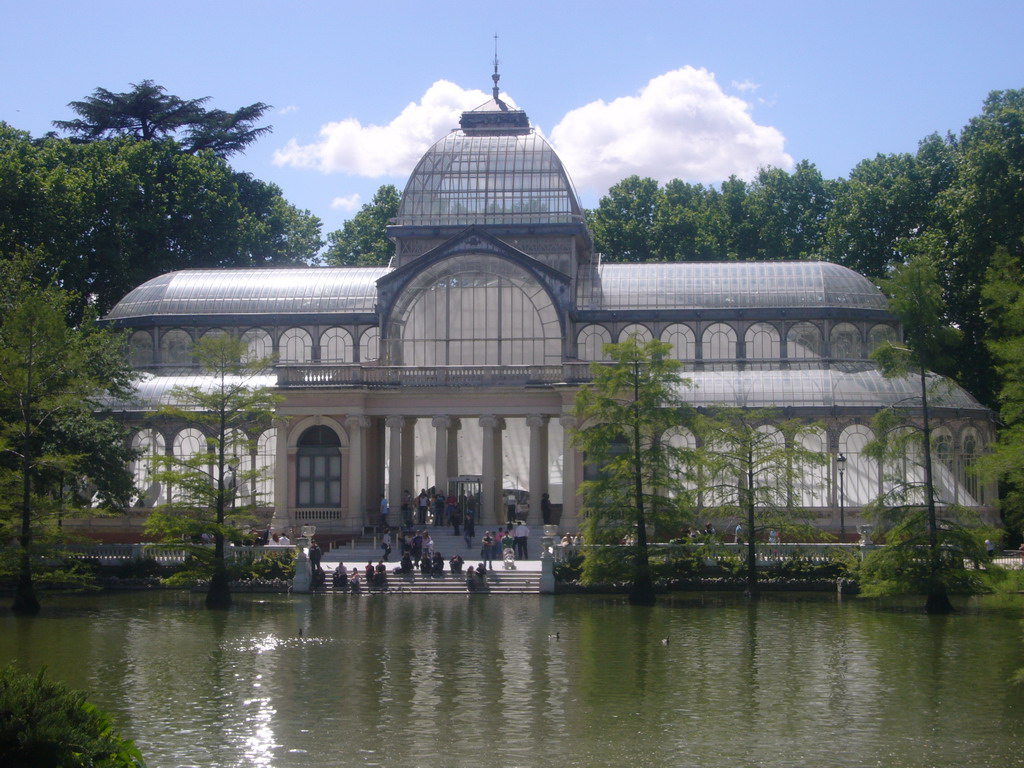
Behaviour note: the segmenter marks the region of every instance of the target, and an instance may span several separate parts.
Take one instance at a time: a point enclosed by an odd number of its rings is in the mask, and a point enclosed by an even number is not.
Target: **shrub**
[[[36,676],[26,675],[9,666],[0,671],[0,764],[10,766],[30,766],[37,768],[134,768],[145,765],[142,757],[131,741],[124,740],[115,733],[109,716],[86,701],[85,694],[71,690],[62,684],[46,680],[42,671]]]

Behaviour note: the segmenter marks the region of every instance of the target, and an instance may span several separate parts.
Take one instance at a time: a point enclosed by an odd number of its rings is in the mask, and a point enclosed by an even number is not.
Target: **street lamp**
[[[840,543],[845,543],[845,499],[844,476],[845,466],[847,459],[841,452],[836,458],[839,480],[839,501],[840,523]]]

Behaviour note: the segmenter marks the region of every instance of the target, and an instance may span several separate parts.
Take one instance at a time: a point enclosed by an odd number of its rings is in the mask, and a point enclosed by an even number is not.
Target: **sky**
[[[914,151],[919,141],[932,133],[958,132],[980,110],[989,91],[1024,87],[1023,1],[870,0],[653,2],[646,0],[449,1],[207,0],[203,2],[4,0],[0,3],[0,120],[38,137],[52,128],[51,121],[75,117],[66,104],[90,96],[97,87],[120,93],[149,78],[181,98],[211,97],[207,107],[230,110],[259,101],[272,105],[264,120],[274,130],[231,160],[233,167],[279,186],[288,201],[321,217],[324,234],[340,228],[385,183],[401,188],[426,148],[457,126],[460,112],[489,99],[496,44],[502,95],[522,109],[561,157],[585,207],[594,207],[612,184],[632,174],[716,185],[733,174],[750,180],[760,167],[812,162],[826,178],[846,177],[859,161],[883,154]]]

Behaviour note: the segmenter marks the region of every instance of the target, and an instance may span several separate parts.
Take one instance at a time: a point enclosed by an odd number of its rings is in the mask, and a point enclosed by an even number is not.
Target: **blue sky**
[[[1,6],[0,120],[38,136],[51,128],[49,121],[73,117],[66,103],[88,96],[97,86],[120,92],[150,78],[181,98],[211,97],[209,107],[230,109],[261,100],[274,106],[267,118],[274,130],[231,163],[281,187],[287,200],[322,217],[325,233],[337,228],[385,182],[401,187],[424,148],[456,125],[459,110],[478,105],[488,93],[496,32],[502,92],[525,111],[561,155],[586,207],[595,205],[610,183],[632,173],[716,184],[732,173],[748,178],[761,164],[787,167],[806,158],[830,178],[846,176],[858,161],[878,154],[911,151],[928,133],[957,131],[975,114],[990,90],[1024,88],[1023,2],[833,2],[721,2],[489,1],[376,2],[181,0],[175,3],[104,1],[7,3]]]

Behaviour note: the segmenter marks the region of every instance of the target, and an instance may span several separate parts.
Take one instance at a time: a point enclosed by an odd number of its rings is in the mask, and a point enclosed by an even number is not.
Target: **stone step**
[[[464,576],[447,574],[440,577],[421,576],[417,574],[408,577],[389,573],[386,593],[392,594],[469,594]],[[489,573],[487,580],[489,591],[482,594],[538,594],[540,589],[540,572],[501,571]],[[327,583],[316,592],[332,593],[340,590],[334,590],[329,573]],[[374,594],[386,591],[372,588],[368,589],[364,583],[362,587],[363,594]]]

